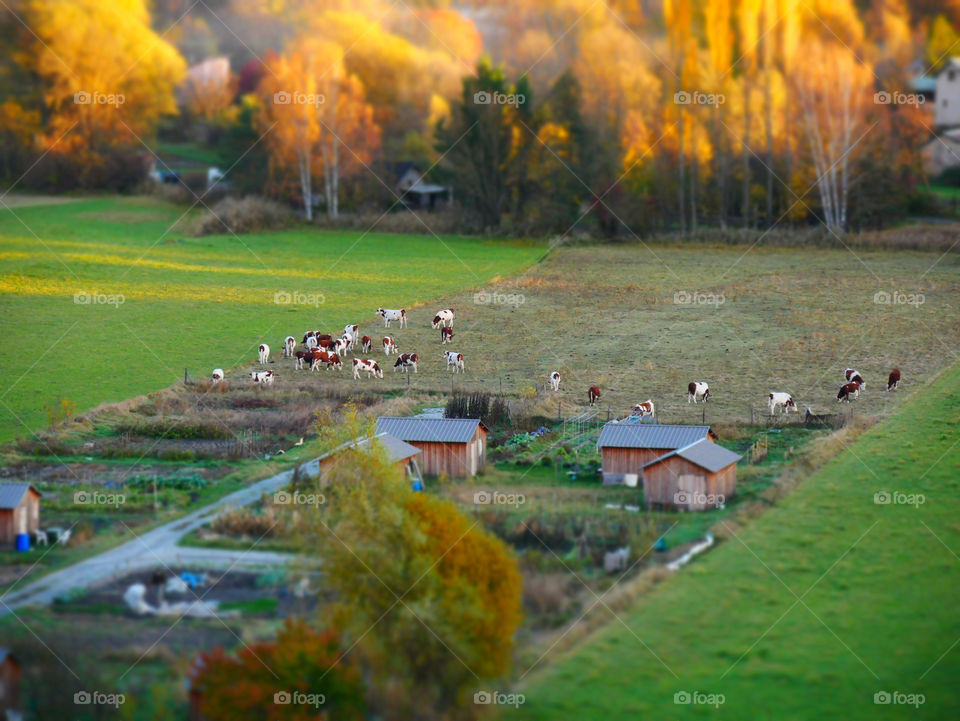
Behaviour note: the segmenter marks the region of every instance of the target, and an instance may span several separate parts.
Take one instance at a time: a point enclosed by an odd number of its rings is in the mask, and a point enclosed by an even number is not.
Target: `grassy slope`
[[[335,329],[371,318],[377,306],[407,307],[474,286],[529,265],[544,252],[532,244],[421,236],[395,236],[375,233],[298,231],[255,235],[190,238],[176,231],[163,235],[182,210],[147,199],[108,198],[62,205],[24,208],[0,212],[0,331],[4,340],[0,358],[8,383],[1,396],[0,441],[28,432],[15,413],[32,432],[47,421],[43,408],[61,396],[75,402],[80,410],[108,401],[118,401],[173,383],[188,366],[193,374],[205,375],[215,366],[227,368],[256,357],[256,345],[264,340],[277,352],[285,334],[299,335],[309,328]],[[274,304],[275,292],[323,294],[326,302],[318,307]],[[126,302],[119,306],[74,304],[75,292],[123,294]],[[425,324],[435,307],[414,310],[410,324]]]
[[[956,680],[960,667],[960,618],[954,605],[960,576],[960,522],[960,367],[955,366],[933,385],[902,405],[898,414],[872,430],[739,535],[666,582],[634,610],[620,615],[625,623],[663,661],[663,665],[617,620],[569,655],[527,677],[526,706],[503,717],[531,719],[657,719],[711,716],[733,719],[800,719],[955,718],[960,696]],[[926,702],[917,713],[911,706],[874,706],[873,695],[880,690],[925,694]],[[718,709],[673,704],[674,693],[682,690],[725,694],[726,704]],[[925,505],[874,505],[874,493],[885,490],[925,494]],[[785,585],[804,599],[800,605]]]

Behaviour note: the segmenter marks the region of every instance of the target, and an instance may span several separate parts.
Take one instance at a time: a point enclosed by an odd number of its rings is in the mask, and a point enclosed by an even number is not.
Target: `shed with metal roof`
[[[705,438],[665,454],[645,464],[642,470],[645,505],[650,509],[703,510],[720,507],[736,493],[736,468],[741,456]]]
[[[418,448],[384,431],[371,437],[363,437],[343,444],[326,453],[315,461],[302,466],[302,472],[311,476],[319,475],[320,479],[324,480],[331,467],[342,460],[349,451],[369,452],[375,443],[385,452],[388,461],[397,465],[412,480],[420,480],[421,476],[416,457],[422,452]]]
[[[36,488],[29,483],[0,483],[0,545],[13,546],[18,535],[36,533],[39,527],[40,493]]]
[[[602,456],[602,472],[604,486],[636,482],[642,473],[643,466],[665,454],[704,439],[716,437],[707,425],[686,425],[630,423],[611,421],[603,426],[597,444]]]
[[[433,476],[445,475],[455,478],[473,477],[485,465],[487,436],[487,429],[479,419],[458,419],[427,417],[379,417],[376,426],[376,434],[387,433],[419,449],[421,453],[417,459],[420,469],[424,475]]]

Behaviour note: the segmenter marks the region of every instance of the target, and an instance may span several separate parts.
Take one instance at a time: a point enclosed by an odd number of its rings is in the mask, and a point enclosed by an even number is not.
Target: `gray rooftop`
[[[326,458],[350,448],[362,449],[368,446],[371,440],[377,440],[385,449],[391,462],[398,462],[419,454],[421,450],[388,433],[383,432],[371,437],[360,438],[343,444],[325,454],[322,458]]]
[[[710,472],[716,472],[740,460],[741,456],[707,439],[702,439],[696,442],[668,453],[646,464],[644,468],[651,466],[673,456],[678,456]]]
[[[388,433],[404,441],[411,442],[443,442],[466,443],[472,440],[478,425],[482,425],[479,419],[457,419],[414,417],[379,417],[376,424],[376,434]]]
[[[14,509],[18,507],[27,491],[33,487],[30,483],[0,483],[0,509],[7,510]],[[34,492],[39,493],[34,487]]]
[[[603,426],[596,447],[629,448],[677,449],[708,437],[709,426],[629,423],[608,422]]]

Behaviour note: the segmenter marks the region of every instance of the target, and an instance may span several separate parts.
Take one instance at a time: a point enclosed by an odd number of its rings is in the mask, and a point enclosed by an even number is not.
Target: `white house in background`
[[[939,128],[947,128],[960,126],[960,57],[951,57],[937,76],[936,80],[935,101],[935,125]]]
[[[947,169],[955,166],[960,165],[960,128],[953,128],[940,131],[922,147],[923,166],[930,177],[937,177]]]

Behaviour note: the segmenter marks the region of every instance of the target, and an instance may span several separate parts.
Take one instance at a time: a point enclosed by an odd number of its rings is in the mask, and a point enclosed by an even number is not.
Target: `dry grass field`
[[[879,252],[823,249],[663,246],[636,245],[562,247],[522,274],[441,299],[411,314],[409,329],[385,328],[366,308],[358,309],[362,332],[375,338],[373,355],[384,369],[384,379],[352,380],[348,360],[343,372],[319,371],[316,382],[345,394],[351,388],[402,392],[409,382],[412,391],[444,392],[455,386],[528,396],[538,392],[545,412],[561,403],[564,416],[586,405],[586,389],[595,383],[602,388],[601,410],[622,414],[638,402],[653,398],[663,422],[692,422],[702,418],[703,406],[687,405],[686,386],[690,380],[708,381],[711,391],[707,422],[748,420],[749,407],[764,411],[767,391],[789,391],[801,407],[823,412],[835,411],[844,367],[853,366],[865,376],[866,389],[853,404],[855,412],[881,413],[896,396],[885,392],[886,377],[893,366],[903,371],[902,392],[956,358],[960,334],[960,277],[957,256],[909,251]],[[419,373],[408,378],[392,371],[393,356],[385,359],[380,341],[385,333],[393,335],[401,352],[417,352],[421,359]],[[439,332],[430,328],[433,307],[456,309],[454,342],[441,346]],[[467,372],[456,376],[444,370],[443,351],[450,349],[464,353]],[[301,382],[307,371],[294,371],[290,360],[276,362],[278,385]],[[544,389],[548,373],[556,368],[562,375],[561,391],[555,395]],[[297,337],[306,329],[288,328]]]

